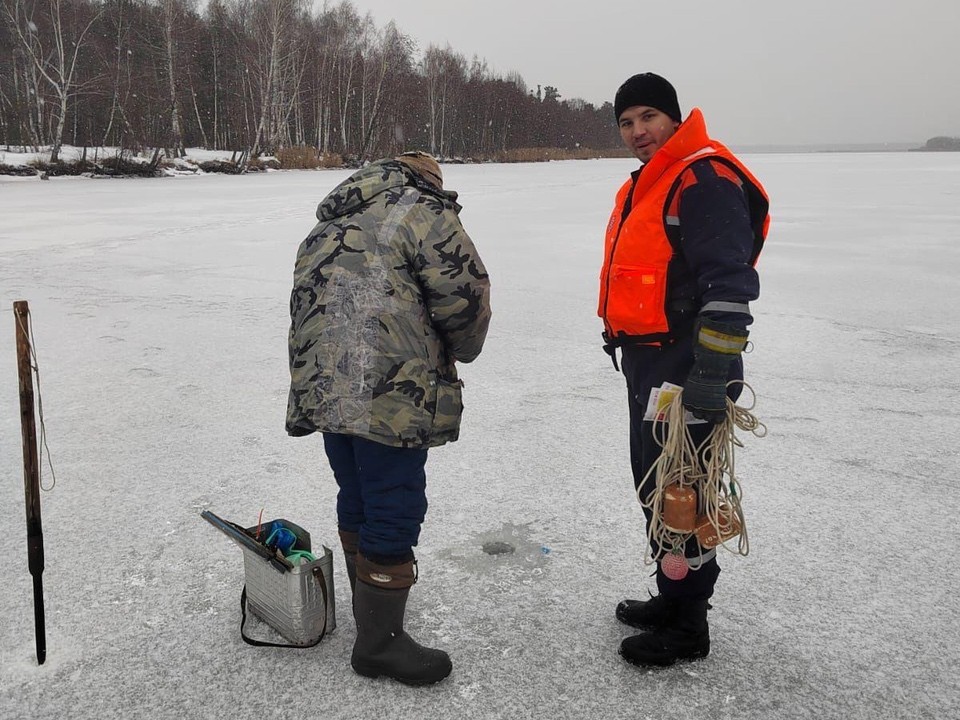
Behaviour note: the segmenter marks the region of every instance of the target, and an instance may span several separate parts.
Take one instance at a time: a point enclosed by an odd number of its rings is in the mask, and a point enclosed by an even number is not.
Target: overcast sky
[[[680,2],[629,0],[597,0],[579,3],[576,10],[563,3],[538,0],[352,0],[361,15],[369,11],[380,28],[393,18],[401,31],[416,40],[421,51],[430,44],[447,45],[470,58],[477,54],[497,73],[519,72],[532,90],[538,85],[554,85],[565,99],[580,97],[596,105],[612,99],[618,85],[632,73],[650,70],[666,76],[676,86],[684,115],[693,105],[703,108],[711,134],[730,144],[921,142],[934,135],[960,135],[960,0],[802,0],[687,0]]]

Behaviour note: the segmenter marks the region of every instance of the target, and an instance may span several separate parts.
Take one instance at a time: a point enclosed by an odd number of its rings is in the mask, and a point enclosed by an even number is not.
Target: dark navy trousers
[[[337,499],[338,524],[340,529],[359,533],[359,551],[370,560],[382,564],[397,564],[414,559],[412,547],[416,546],[427,509],[425,464],[427,459],[427,449],[400,448],[345,434],[323,433],[325,450],[339,488]]]
[[[623,347],[622,368],[627,383],[630,430],[630,456],[635,489],[639,489],[639,495],[645,499],[656,489],[656,477],[653,473],[644,484],[643,479],[660,455],[661,449],[653,434],[654,422],[642,420],[651,390],[667,382],[680,386],[684,384],[693,364],[692,337],[680,338],[675,344],[661,348],[652,346],[627,346]],[[695,571],[690,571],[683,580],[677,581],[666,577],[657,562],[657,582],[659,593],[667,597],[686,598],[710,598],[720,569],[714,556]],[[691,437],[699,446],[709,434],[712,424],[690,424]],[[685,556],[697,562],[702,552],[695,538],[690,538],[685,549]],[[742,364],[738,361],[731,369],[730,379],[742,379]],[[735,399],[740,395],[741,386],[735,384],[728,389],[728,394]],[[650,522],[650,510],[644,507],[647,524]],[[652,550],[659,554],[659,548],[653,542]]]

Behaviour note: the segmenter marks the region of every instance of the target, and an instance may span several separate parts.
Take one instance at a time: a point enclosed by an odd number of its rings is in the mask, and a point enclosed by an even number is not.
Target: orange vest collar
[[[712,142],[707,133],[706,124],[702,113],[699,108],[693,108],[686,120],[682,122],[673,136],[658,150],[657,155],[662,154],[669,158],[670,163],[689,158],[711,147]]]
[[[673,134],[643,167],[634,192],[635,197],[644,194],[674,164],[681,161],[689,161],[700,155],[714,152],[716,147],[707,134],[705,121],[699,108],[694,108]]]

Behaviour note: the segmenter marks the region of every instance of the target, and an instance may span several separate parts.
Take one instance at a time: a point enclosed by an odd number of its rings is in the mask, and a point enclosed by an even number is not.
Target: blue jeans
[[[425,465],[428,450],[394,447],[350,435],[323,433],[325,450],[339,488],[337,499],[338,524],[340,529],[359,533],[359,551],[370,560],[382,564],[396,564],[411,560],[427,510]]]

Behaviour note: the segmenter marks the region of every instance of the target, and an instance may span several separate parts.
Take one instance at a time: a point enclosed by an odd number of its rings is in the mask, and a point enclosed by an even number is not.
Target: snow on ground
[[[171,177],[185,175],[206,174],[201,165],[210,161],[232,162],[239,158],[239,152],[193,148],[186,148],[184,157],[166,157],[161,164],[159,171],[162,175]],[[71,163],[85,158],[88,162],[101,165],[123,153],[125,161],[146,165],[153,161],[153,150],[149,149],[139,153],[115,147],[84,148],[66,145],[61,148],[60,157],[61,161]],[[12,146],[0,151],[0,165],[27,170],[35,163],[43,165],[49,162],[50,146],[36,152],[28,148]],[[36,171],[26,175],[11,176],[0,173],[5,182],[21,181],[28,182],[36,179]],[[275,156],[263,155],[258,159],[265,163],[276,160]],[[88,171],[82,177],[96,177],[102,180],[103,174],[94,175]],[[267,172],[274,169],[268,165]]]
[[[950,551],[958,517],[958,303],[960,299],[960,154],[762,155],[746,158],[772,195],[774,226],[760,265],[763,289],[746,366],[769,437],[748,439],[738,459],[751,544],[749,558],[726,555],[711,616],[712,654],[706,661],[646,672],[621,662],[616,646],[630,631],[612,616],[617,601],[653,588],[643,561],[642,516],[629,477],[624,383],[600,348],[595,303],[603,230],[615,190],[635,164],[626,160],[444,167],[449,186],[461,192],[464,220],[492,274],[494,318],[486,349],[475,364],[464,367],[466,409],[461,442],[432,452],[427,471],[430,508],[418,550],[421,578],[411,594],[407,627],[418,639],[451,651],[455,673],[441,685],[419,690],[356,676],[348,665],[353,638],[342,558],[335,557],[339,628],[320,645],[305,651],[248,648],[238,634],[242,554],[199,516],[204,508],[249,525],[259,513],[300,522],[320,542],[336,547],[333,482],[318,439],[285,436],[287,301],[297,245],[312,226],[315,204],[347,171],[300,172],[146,180],[0,182],[0,508],[0,717],[5,718],[542,718],[956,718],[960,653],[960,576]],[[25,534],[12,301],[31,302],[45,419],[57,485],[43,496],[48,661],[36,665]],[[513,543],[516,553],[492,558],[480,550],[489,539]],[[254,622],[252,634],[272,638],[266,626]]]
[[[0,165],[19,166],[27,166],[36,161],[47,162],[50,156],[50,148],[47,147],[38,152],[24,147],[11,146],[5,149],[0,149]],[[197,163],[215,160],[230,160],[232,155],[230,151],[209,150],[201,148],[186,148],[186,159]],[[86,148],[86,156],[88,160],[109,158],[116,156],[122,149],[115,147],[102,147],[98,148]],[[61,148],[60,159],[66,162],[80,160],[84,155],[84,147],[65,145]],[[138,155],[145,163],[151,159],[152,153]]]

